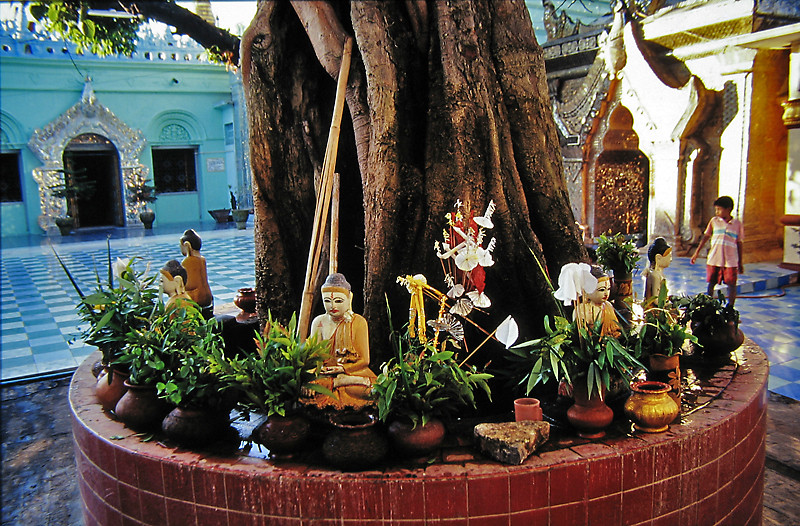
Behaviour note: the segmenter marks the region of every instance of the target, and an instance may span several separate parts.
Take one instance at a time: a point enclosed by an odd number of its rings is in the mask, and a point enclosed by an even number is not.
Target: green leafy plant
[[[224,344],[215,319],[204,319],[197,308],[190,305],[185,307],[170,309],[154,319],[151,325],[134,332],[130,343],[116,363],[129,365],[131,383],[138,385],[152,385],[156,387],[160,396],[175,406],[206,408],[218,407],[222,401],[222,393],[229,387],[230,383],[211,371],[211,364],[207,357],[214,354],[223,354]]]
[[[392,341],[396,355],[383,365],[373,387],[373,394],[377,402],[378,417],[382,422],[392,418],[407,418],[415,425],[425,425],[429,419],[454,413],[458,408],[468,405],[476,407],[474,392],[477,388],[483,389],[491,400],[491,392],[487,382],[493,375],[477,372],[474,366],[459,365],[454,358],[454,352],[436,349],[432,342],[422,343],[416,338],[409,336],[408,331],[401,333],[392,331]]]
[[[613,235],[609,235],[603,234],[599,236],[597,251],[598,262],[606,271],[623,272],[630,275],[637,268],[640,256],[633,242],[627,241],[621,232]]]
[[[158,198],[156,194],[156,187],[152,185],[147,184],[147,181],[141,181],[128,187],[132,200],[139,204],[151,203],[155,202]]]
[[[611,388],[613,378],[619,377],[628,384],[638,370],[644,368],[633,352],[628,350],[623,342],[613,337],[601,335],[602,320],[586,326],[559,316],[555,316],[552,325],[548,315],[544,321],[545,336],[516,345],[510,348],[511,355],[510,360],[520,369],[528,371],[519,382],[525,385],[526,394],[531,392],[535,386],[553,381],[558,382],[563,380],[571,386],[577,377],[585,376],[587,384],[587,391],[590,395],[594,392],[602,393],[602,387]],[[624,335],[620,337],[625,342]]]
[[[733,307],[725,303],[723,294],[719,291],[717,298],[701,293],[691,297],[676,299],[676,304],[682,311],[681,323],[685,324],[689,323],[694,327],[701,327],[706,330],[712,335],[720,331],[726,330],[731,322],[738,328],[739,320],[739,312]]]
[[[88,295],[84,294],[68,268],[53,247],[53,253],[81,299],[77,308],[81,322],[86,325],[79,336],[86,344],[97,346],[102,351],[104,363],[111,364],[119,358],[124,347],[130,342],[134,332],[148,327],[151,319],[159,314],[162,308],[154,276],[147,276],[147,271],[139,271],[134,268],[134,263],[141,258],[119,259],[115,262],[111,261],[110,241],[107,241],[107,277],[105,283],[95,268],[96,280],[94,292]]]
[[[650,356],[656,354],[661,354],[667,356],[673,356],[679,354],[686,341],[697,342],[697,338],[687,332],[685,326],[681,321],[681,315],[677,308],[667,296],[666,282],[662,282],[660,291],[658,296],[648,299],[643,306],[643,323],[635,329],[636,351],[639,356]]]
[[[211,349],[206,354],[211,372],[218,375],[242,393],[241,404],[245,410],[255,410],[263,412],[268,416],[277,415],[283,416],[297,409],[300,400],[306,389],[331,396],[335,396],[327,389],[312,382],[318,378],[322,366],[329,353],[329,342],[310,337],[303,342],[298,333],[296,315],[292,317],[287,327],[272,319],[269,314],[266,336],[256,335],[257,354],[249,354],[242,357],[227,357],[218,349]]]

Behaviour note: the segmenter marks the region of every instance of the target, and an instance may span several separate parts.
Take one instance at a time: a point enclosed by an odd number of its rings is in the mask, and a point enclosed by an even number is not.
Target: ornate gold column
[[[800,270],[800,41],[796,41],[792,44],[789,65],[789,85],[788,100],[783,104],[784,110],[782,118],[785,125],[788,129],[787,162],[784,214],[780,222],[785,226],[784,233],[784,253],[782,267]]]

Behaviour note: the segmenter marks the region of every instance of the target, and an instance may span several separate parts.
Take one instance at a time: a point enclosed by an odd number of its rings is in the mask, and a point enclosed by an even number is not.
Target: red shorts
[[[719,284],[724,282],[727,285],[733,286],[737,284],[738,268],[734,267],[720,267],[707,265],[707,282],[712,283]]]

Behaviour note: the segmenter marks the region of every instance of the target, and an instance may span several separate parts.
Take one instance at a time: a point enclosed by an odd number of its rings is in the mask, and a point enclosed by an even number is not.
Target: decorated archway
[[[64,182],[64,153],[69,144],[77,137],[87,134],[94,134],[105,138],[112,143],[118,153],[123,185],[119,206],[124,209],[127,224],[140,223],[135,205],[131,197],[129,188],[138,181],[144,180],[148,174],[148,168],[140,162],[139,156],[145,144],[145,140],[142,132],[131,128],[123,122],[110,110],[98,102],[92,88],[91,81],[87,78],[81,100],[56,119],[41,129],[35,130],[27,145],[43,164],[33,170],[33,177],[39,187],[41,213],[38,219],[39,226],[45,230],[54,225],[54,218],[67,214],[67,204],[64,199],[53,196],[51,187]]]

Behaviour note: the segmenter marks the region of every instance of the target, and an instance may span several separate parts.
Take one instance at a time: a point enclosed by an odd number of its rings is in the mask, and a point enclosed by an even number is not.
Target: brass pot
[[[671,422],[675,420],[679,412],[679,407],[670,395],[670,386],[662,382],[648,381],[642,381],[631,384],[632,393],[624,405],[625,414],[633,423],[637,430],[649,433],[657,433],[667,431]]]

